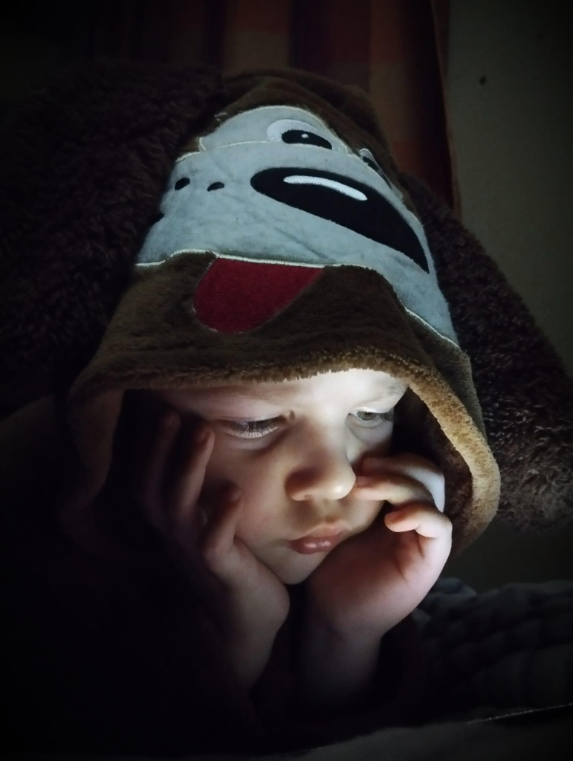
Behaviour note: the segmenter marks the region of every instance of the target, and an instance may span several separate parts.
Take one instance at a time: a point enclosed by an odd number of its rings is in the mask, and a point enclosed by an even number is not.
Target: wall
[[[459,180],[463,223],[478,237],[527,305],[563,359],[571,376],[572,370],[572,46],[572,4],[550,0],[450,0],[447,92]],[[495,520],[481,537],[462,556],[448,564],[444,575],[459,576],[479,591],[508,582],[540,581],[572,577],[572,532],[544,538],[530,537],[511,532]]]

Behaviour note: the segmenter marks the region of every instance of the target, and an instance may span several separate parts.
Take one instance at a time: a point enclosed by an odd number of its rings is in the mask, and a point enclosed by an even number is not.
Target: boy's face
[[[292,543],[306,536],[319,537],[341,531],[339,542],[364,530],[374,521],[380,510],[381,503],[356,499],[352,494],[359,462],[367,453],[381,455],[388,454],[393,429],[392,410],[408,388],[404,383],[381,371],[353,369],[349,371],[329,373],[291,382],[237,385],[213,389],[168,390],[146,391],[138,396],[178,411],[183,418],[206,420],[215,430],[215,440],[200,500],[208,512],[218,491],[231,482],[239,486],[243,495],[243,510],[236,532],[256,557],[274,572],[285,584],[296,584],[307,578],[335,546],[334,541],[329,544]]]

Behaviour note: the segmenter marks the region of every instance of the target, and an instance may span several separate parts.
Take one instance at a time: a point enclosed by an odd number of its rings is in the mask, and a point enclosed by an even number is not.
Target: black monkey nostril
[[[178,190],[184,187],[190,183],[190,179],[185,177],[180,179],[175,183],[175,190]]]
[[[207,190],[210,191],[222,188],[224,187],[224,184],[220,182],[215,182],[210,185]]]

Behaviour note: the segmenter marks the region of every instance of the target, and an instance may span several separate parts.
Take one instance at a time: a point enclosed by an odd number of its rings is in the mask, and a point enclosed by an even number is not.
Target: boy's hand
[[[199,503],[207,466],[214,444],[214,430],[205,423],[191,427],[184,426],[175,410],[161,415],[155,427],[151,427],[152,437],[140,436],[130,479],[130,492],[149,522],[163,539],[167,552],[180,567],[218,621],[224,637],[239,668],[246,671],[245,682],[252,684],[264,655],[287,616],[289,608],[289,595],[284,585],[275,574],[259,561],[235,534],[242,507],[242,494],[232,485],[224,490],[215,504],[206,512]]]
[[[438,578],[450,554],[452,523],[441,511],[444,507],[444,477],[430,461],[415,455],[403,454],[391,457],[376,458],[374,467],[362,481],[359,476],[353,492],[360,499],[388,502],[371,526],[363,532],[351,537],[331,552],[308,579],[308,616],[316,619],[343,640],[360,639],[367,641],[379,638],[408,615],[424,598]]]

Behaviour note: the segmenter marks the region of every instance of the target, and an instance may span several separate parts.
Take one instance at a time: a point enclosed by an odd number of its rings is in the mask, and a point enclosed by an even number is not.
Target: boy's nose
[[[313,459],[309,462],[302,464],[288,476],[287,490],[292,500],[299,501],[335,501],[340,500],[350,493],[355,484],[356,476],[352,466],[345,457],[340,456],[335,458],[329,458]]]

